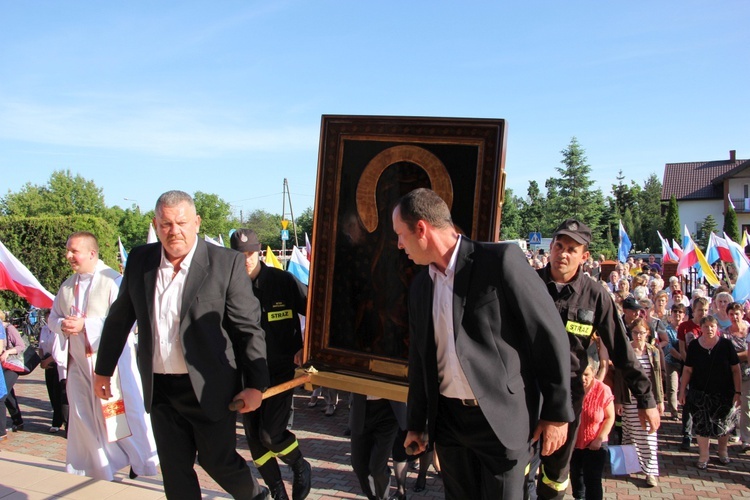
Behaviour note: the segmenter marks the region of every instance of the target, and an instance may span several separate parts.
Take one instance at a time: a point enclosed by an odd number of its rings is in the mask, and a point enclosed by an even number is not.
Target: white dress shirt
[[[435,339],[437,350],[437,359],[440,394],[446,397],[462,399],[475,399],[474,395],[458,359],[456,349],[453,314],[453,296],[455,267],[461,240],[460,234],[444,274],[432,264],[429,267],[429,273],[433,283],[433,296],[432,313]]]
[[[188,372],[180,337],[180,316],[184,286],[197,245],[197,237],[193,247],[180,264],[180,269],[175,274],[174,267],[167,258],[162,247],[161,260],[156,281],[154,303],[154,337],[157,344],[154,349],[153,372],[159,374],[187,374]]]

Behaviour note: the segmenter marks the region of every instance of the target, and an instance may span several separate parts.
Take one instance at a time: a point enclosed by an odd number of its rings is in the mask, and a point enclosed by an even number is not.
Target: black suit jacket
[[[243,254],[207,243],[199,239],[187,276],[183,292],[180,321],[180,335],[187,367],[194,391],[204,413],[212,420],[223,418],[229,412],[228,404],[242,387],[243,373],[245,386],[265,390],[269,384],[264,333],[260,325],[260,306],[252,291],[252,283],[246,272]],[[156,344],[153,328],[153,314],[155,290],[162,246],[159,242],[134,248],[130,253],[117,300],[113,304],[104,325],[95,370],[100,375],[111,376],[114,370],[133,323],[138,321],[138,360],[143,387],[145,409],[150,412],[153,394],[153,354]]]
[[[546,289],[517,246],[510,244],[477,243],[466,238],[461,238],[454,279],[453,316],[456,350],[462,368],[488,422],[502,444],[509,449],[521,449],[527,445],[539,418],[551,421],[566,422],[573,421],[570,386],[570,355],[566,333],[560,322],[559,315]],[[415,279],[411,287],[409,307],[410,335],[408,415],[408,430],[420,432],[427,430],[432,441],[438,410],[439,386],[432,314],[433,284],[426,268]]]

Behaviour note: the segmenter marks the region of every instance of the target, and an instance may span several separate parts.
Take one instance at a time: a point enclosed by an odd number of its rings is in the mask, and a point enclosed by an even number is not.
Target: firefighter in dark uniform
[[[635,356],[612,298],[597,281],[591,279],[582,272],[581,266],[589,257],[588,246],[591,240],[591,230],[584,224],[574,219],[568,219],[555,230],[550,248],[550,256],[548,264],[537,272],[544,281],[559,311],[569,337],[571,349],[571,387],[573,407],[576,415],[575,421],[569,424],[567,442],[559,449],[549,456],[541,456],[541,469],[538,474],[538,481],[533,481],[539,468],[540,456],[537,451],[530,468],[528,493],[531,498],[539,497],[547,499],[563,498],[569,482],[570,461],[575,444],[584,394],[581,376],[587,365],[587,350],[593,341],[594,334],[599,337],[616,369],[620,370],[624,379],[637,401],[641,423],[645,427],[648,422],[650,432],[656,432],[661,422],[649,380],[643,372]]]
[[[247,272],[253,283],[253,291],[263,307],[261,324],[266,335],[267,357],[271,385],[277,385],[293,379],[296,367],[301,363],[303,341],[299,314],[306,314],[307,287],[298,281],[292,274],[266,265],[259,260],[260,243],[255,232],[249,229],[238,229],[230,237],[231,248],[245,254]],[[303,458],[296,436],[286,428],[291,416],[293,400],[293,389],[264,400],[259,408],[254,412],[243,414],[243,423],[248,444],[255,465],[271,491],[274,500],[289,500],[276,458],[291,466],[293,473],[292,500],[302,500],[308,496],[311,486],[311,465]]]

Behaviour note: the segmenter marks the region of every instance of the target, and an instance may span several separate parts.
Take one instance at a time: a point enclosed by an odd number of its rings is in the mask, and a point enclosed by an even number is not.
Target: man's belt
[[[478,407],[479,405],[478,400],[474,399],[463,399],[444,396],[440,395],[444,398],[456,403],[459,403],[464,406],[471,407]]]

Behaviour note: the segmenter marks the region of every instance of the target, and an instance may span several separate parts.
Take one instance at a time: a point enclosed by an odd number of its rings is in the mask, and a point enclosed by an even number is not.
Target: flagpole
[[[721,266],[724,274],[723,275],[723,281],[731,288],[729,289],[733,289],[733,286],[730,281],[726,266],[723,260],[720,260]]]

